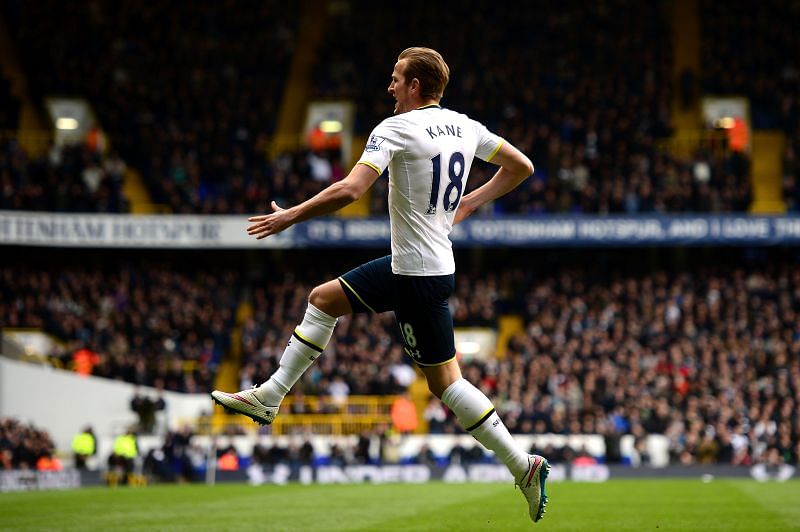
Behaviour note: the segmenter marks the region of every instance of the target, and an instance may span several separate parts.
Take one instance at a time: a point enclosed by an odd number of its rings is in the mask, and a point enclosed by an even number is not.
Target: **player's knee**
[[[338,317],[352,312],[349,302],[338,284],[338,281],[332,281],[313,288],[309,295],[308,300],[310,304],[322,311],[334,317]]]
[[[310,293],[308,298],[308,302],[316,307],[321,310],[326,311],[326,307],[330,302],[330,297],[326,297],[326,292],[322,286],[315,286]]]
[[[434,366],[421,366],[422,371],[425,376],[429,390],[437,397],[441,399],[441,397],[447,388],[462,377],[458,363],[454,358],[445,364]]]

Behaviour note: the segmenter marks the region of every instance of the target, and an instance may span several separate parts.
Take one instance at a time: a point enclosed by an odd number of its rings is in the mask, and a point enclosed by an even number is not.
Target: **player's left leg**
[[[332,280],[316,287],[310,293],[306,312],[302,321],[295,329],[280,360],[278,370],[256,390],[256,396],[266,404],[279,405],[285,396],[303,374],[322,353],[330,340],[338,318],[352,312],[351,306],[338,280]]]
[[[347,314],[363,312],[383,312],[390,309],[393,298],[390,256],[367,262],[336,279],[315,287],[309,297],[309,303],[303,320],[295,330],[280,360],[278,370],[261,386],[235,393],[228,393],[216,390],[211,393],[213,400],[229,409],[247,416],[260,424],[270,424],[276,416],[283,398],[326,347],[331,337],[338,318]]]
[[[487,449],[492,450],[507,467],[515,478],[520,478],[528,469],[528,454],[519,447],[499,417],[490,399],[462,376],[458,363],[454,358],[439,366],[419,366],[427,380],[429,388],[456,416],[464,428]]]
[[[453,288],[455,278],[451,275],[424,277],[395,276],[397,298],[395,312],[404,341],[406,353],[413,358],[426,377],[429,388],[456,416],[464,428],[485,447],[493,452],[507,467],[528,501],[531,520],[538,521],[544,513],[546,498],[544,487],[550,465],[543,457],[529,454],[519,447],[496,412],[490,400],[478,389],[462,377],[459,365],[456,359],[452,318],[447,301]]]
[[[462,376],[458,363],[454,358],[443,364],[432,366],[419,365],[427,380],[429,388],[456,416],[465,429],[486,448],[493,451],[509,470],[528,502],[530,518],[535,522],[541,519],[545,511],[547,500],[545,485],[550,466],[546,459],[538,455],[529,454],[519,447],[498,415],[489,398]]]

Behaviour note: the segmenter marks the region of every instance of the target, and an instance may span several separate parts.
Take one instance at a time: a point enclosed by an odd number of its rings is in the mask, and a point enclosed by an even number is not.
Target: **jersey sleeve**
[[[484,125],[474,120],[477,138],[477,146],[475,154],[479,159],[490,162],[499,150],[504,142],[502,138],[489,131]]]
[[[364,164],[372,168],[380,174],[383,174],[392,158],[403,148],[403,142],[401,131],[395,126],[390,125],[383,122],[376,127],[372,132],[369,137],[363,153],[359,159],[357,164]]]

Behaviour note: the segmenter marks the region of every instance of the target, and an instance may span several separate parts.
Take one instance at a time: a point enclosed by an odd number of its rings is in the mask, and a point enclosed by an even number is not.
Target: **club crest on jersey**
[[[375,135],[371,135],[370,139],[366,146],[366,152],[374,152],[379,150],[382,144],[386,139],[382,137]]]

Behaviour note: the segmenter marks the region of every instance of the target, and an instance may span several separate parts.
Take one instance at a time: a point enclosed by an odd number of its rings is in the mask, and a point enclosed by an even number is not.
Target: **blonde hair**
[[[408,83],[415,78],[419,79],[421,93],[421,97],[440,100],[449,81],[449,68],[440,53],[432,49],[423,47],[411,47],[402,51],[398,57],[398,61],[406,59],[405,68],[403,75]]]

